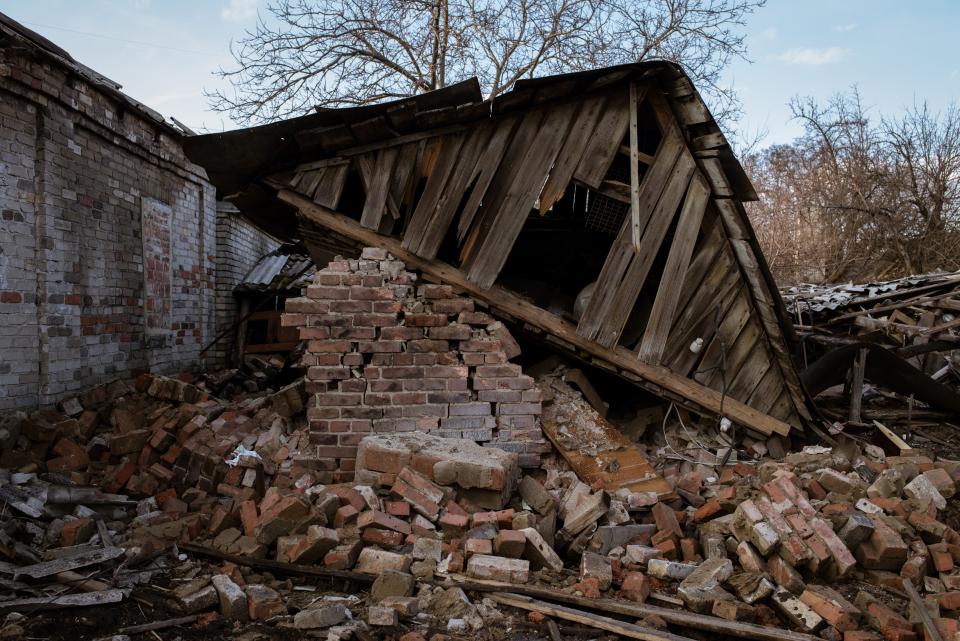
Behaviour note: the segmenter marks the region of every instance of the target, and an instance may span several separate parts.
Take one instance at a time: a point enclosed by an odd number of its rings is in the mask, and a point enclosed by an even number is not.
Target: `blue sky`
[[[801,129],[789,119],[788,99],[796,95],[810,95],[822,100],[857,83],[865,102],[878,113],[896,114],[917,100],[927,100],[934,109],[943,109],[951,100],[960,100],[960,42],[956,29],[960,22],[960,0],[917,0],[910,2],[883,0],[773,0],[748,19],[747,30],[751,62],[738,61],[729,68],[728,78],[740,92],[746,114],[738,125],[745,133],[767,130],[766,144],[790,141]],[[221,86],[212,73],[219,65],[230,65],[229,42],[255,23],[256,12],[267,0],[6,0],[0,10],[59,44],[80,61],[123,85],[126,93],[198,130],[223,130],[238,126],[223,116],[210,111],[200,90]]]

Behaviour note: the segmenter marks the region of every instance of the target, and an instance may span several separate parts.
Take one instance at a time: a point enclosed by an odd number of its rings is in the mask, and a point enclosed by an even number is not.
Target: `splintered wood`
[[[622,487],[634,492],[655,492],[660,498],[674,495],[671,486],[655,472],[652,466],[636,445],[612,424],[600,416],[582,396],[556,375],[548,374],[537,380],[546,393],[553,395],[552,402],[545,404],[541,422],[542,430],[581,479],[592,486],[600,486],[612,493]]]

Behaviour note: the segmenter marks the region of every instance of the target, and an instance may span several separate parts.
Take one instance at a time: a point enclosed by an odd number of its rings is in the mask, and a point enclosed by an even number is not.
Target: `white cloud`
[[[229,0],[228,4],[221,11],[221,17],[226,20],[231,21],[241,21],[246,20],[255,16],[257,11],[258,0]]]
[[[849,49],[837,47],[821,48],[798,48],[790,49],[776,57],[787,64],[817,66],[834,63],[840,61],[849,53]]]
[[[148,9],[151,5],[151,0],[131,0],[131,3],[134,9],[139,10],[143,10]]]
[[[761,34],[763,37],[769,40],[773,40],[777,38],[778,32],[776,28],[767,28],[762,31]]]
[[[844,25],[835,25],[833,28],[834,31],[842,33],[848,33],[854,31],[858,26],[857,22]]]

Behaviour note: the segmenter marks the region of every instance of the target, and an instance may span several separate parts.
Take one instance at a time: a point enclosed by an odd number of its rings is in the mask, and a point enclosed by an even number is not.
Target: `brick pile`
[[[359,441],[369,433],[424,431],[444,437],[467,439],[517,453],[522,467],[538,467],[541,454],[549,450],[537,423],[541,410],[541,392],[519,366],[508,361],[521,351],[508,330],[485,312],[477,310],[474,300],[456,294],[449,285],[423,283],[383,249],[366,248],[359,259],[336,259],[319,271],[304,297],[287,301],[283,325],[299,328],[300,338],[308,342],[304,361],[309,399],[307,414],[319,463],[341,481],[352,480]]]

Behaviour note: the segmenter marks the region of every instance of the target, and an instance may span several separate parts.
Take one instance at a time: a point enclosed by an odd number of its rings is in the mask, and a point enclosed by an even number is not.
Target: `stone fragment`
[[[685,579],[696,570],[697,566],[692,564],[683,563],[661,559],[650,559],[647,564],[647,571],[648,575],[662,579],[667,579],[677,581],[681,581]]]
[[[525,555],[535,567],[546,567],[558,572],[563,569],[563,562],[555,551],[544,539],[538,530],[531,528],[520,530],[524,535],[526,539]]]
[[[728,559],[710,559],[703,562],[680,583],[677,592],[689,608],[699,613],[709,613],[713,607],[713,603],[718,600],[732,599],[733,597],[720,586],[733,574],[733,563]]]
[[[374,581],[370,589],[370,595],[372,602],[377,603],[388,597],[408,597],[412,595],[414,590],[415,584],[414,577],[408,573],[395,570],[385,569],[380,574]]]
[[[467,562],[467,575],[473,578],[493,580],[515,583],[526,583],[529,579],[529,562],[521,559],[511,559],[487,555],[475,554]]]
[[[374,626],[385,627],[396,626],[398,623],[398,615],[395,609],[390,607],[378,606],[369,606],[367,613],[367,623]]]
[[[307,630],[332,627],[341,623],[349,618],[349,611],[345,605],[336,603],[332,604],[325,604],[321,604],[302,610],[294,616],[293,624],[296,629]]]
[[[247,596],[241,587],[225,574],[217,574],[212,577],[211,581],[218,594],[221,615],[229,620],[244,621],[248,620],[248,609]]]
[[[824,619],[811,608],[789,591],[781,589],[775,592],[771,597],[771,601],[776,607],[791,623],[805,632],[810,633],[815,632],[824,625]]]
[[[585,552],[581,555],[580,570],[580,580],[590,577],[597,579],[600,590],[605,591],[609,589],[612,583],[613,575],[611,564],[609,558],[592,552]]]
[[[940,493],[928,477],[921,473],[903,487],[903,494],[908,497],[920,501],[928,501],[934,505],[938,511],[946,508],[946,499]]]
[[[367,547],[360,551],[357,563],[355,570],[361,573],[379,575],[387,570],[394,570],[402,572],[408,571],[412,560],[410,556],[393,552]]]

